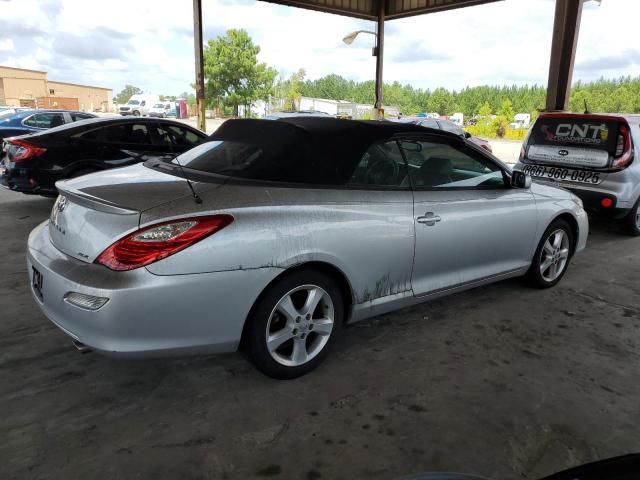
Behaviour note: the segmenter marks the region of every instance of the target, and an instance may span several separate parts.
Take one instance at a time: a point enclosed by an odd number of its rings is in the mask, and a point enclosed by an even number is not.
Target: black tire
[[[545,231],[540,241],[536,250],[530,267],[525,277],[528,283],[535,288],[549,288],[555,286],[562,278],[566,272],[573,254],[574,244],[574,235],[572,230],[566,221],[559,219],[552,222]],[[543,254],[547,240],[559,230],[563,231],[566,236],[567,242],[567,254],[566,261],[561,265],[561,269],[556,276],[549,274],[544,276],[541,270],[543,255],[547,260],[551,255],[546,250]]]
[[[133,111],[133,116],[139,117],[141,115],[139,111]]]
[[[344,301],[337,284],[330,276],[320,272],[309,270],[300,270],[284,277],[275,283],[262,295],[252,310],[244,334],[244,340],[249,358],[258,370],[273,378],[280,379],[293,379],[312,371],[324,360],[341,329],[344,317]],[[296,308],[296,312],[301,312],[305,301],[311,296],[305,288],[319,288],[321,299],[314,311],[312,320],[306,320],[304,315],[287,320],[284,314],[277,310],[280,301],[292,294],[291,300]],[[313,318],[319,320],[323,311],[327,312],[327,319],[330,314],[328,296],[333,310],[333,323],[329,334],[321,335],[313,331]],[[295,336],[283,342],[271,352],[267,346],[267,327],[272,333],[284,332],[291,328]],[[305,356],[310,347],[314,353],[314,345],[317,350],[309,360],[297,365],[284,365],[282,361],[294,362],[294,341],[304,345]],[[291,360],[285,360],[288,355]],[[279,326],[283,329],[273,328]]]
[[[628,215],[622,219],[621,223],[624,230],[628,235],[635,236],[640,236],[640,198],[634,206]]]

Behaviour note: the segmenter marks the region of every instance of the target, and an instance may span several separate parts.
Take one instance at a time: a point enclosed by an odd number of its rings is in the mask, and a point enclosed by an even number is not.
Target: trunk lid
[[[116,240],[138,228],[141,212],[168,202],[191,195],[190,191],[184,179],[152,170],[141,165],[135,165],[130,167],[121,168],[84,176],[71,180],[57,182],[56,186],[60,194],[52,208],[49,221],[49,234],[53,245],[65,254],[90,264],[97,256]]]

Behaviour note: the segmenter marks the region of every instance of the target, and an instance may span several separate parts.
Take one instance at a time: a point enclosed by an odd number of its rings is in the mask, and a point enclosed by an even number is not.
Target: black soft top
[[[246,170],[243,174],[250,178],[259,179],[281,179],[285,181],[322,184],[340,184],[346,182],[367,149],[374,143],[402,133],[431,133],[448,136],[459,140],[458,136],[437,130],[428,129],[420,126],[382,121],[360,121],[318,117],[297,117],[274,120],[239,119],[226,121],[208,138],[211,140],[237,142],[251,145],[261,150],[265,154],[262,160]]]

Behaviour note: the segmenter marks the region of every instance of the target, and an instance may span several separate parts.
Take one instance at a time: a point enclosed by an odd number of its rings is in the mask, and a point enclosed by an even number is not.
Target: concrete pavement
[[[0,308],[0,478],[5,479],[220,479],[251,478],[298,479],[386,479],[428,470],[464,471],[501,479],[532,479],[578,463],[640,450],[640,372],[640,240],[619,235],[615,227],[602,222],[593,226],[587,251],[575,259],[562,283],[550,290],[533,290],[513,279],[366,321],[347,328],[327,361],[314,373],[294,381],[275,381],[260,374],[238,354],[173,360],[125,361],[76,352],[68,337],[46,320],[32,299],[25,265],[25,242],[30,229],[47,217],[53,201],[0,190]]]

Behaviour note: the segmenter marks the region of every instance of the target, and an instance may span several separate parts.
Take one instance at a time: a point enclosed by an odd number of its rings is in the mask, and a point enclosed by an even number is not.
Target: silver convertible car
[[[60,193],[48,220],[33,230],[28,241],[28,267],[34,298],[46,316],[76,341],[76,346],[115,356],[159,356],[233,351],[242,347],[259,370],[275,378],[292,378],[310,371],[322,361],[343,325],[455,292],[507,278],[525,275],[535,287],[552,287],[562,278],[573,254],[584,249],[589,225],[580,200],[568,191],[534,183],[521,172],[513,173],[489,153],[454,134],[411,125],[318,118],[298,118],[277,120],[229,120],[205,142],[170,161],[157,160],[56,183]]]

